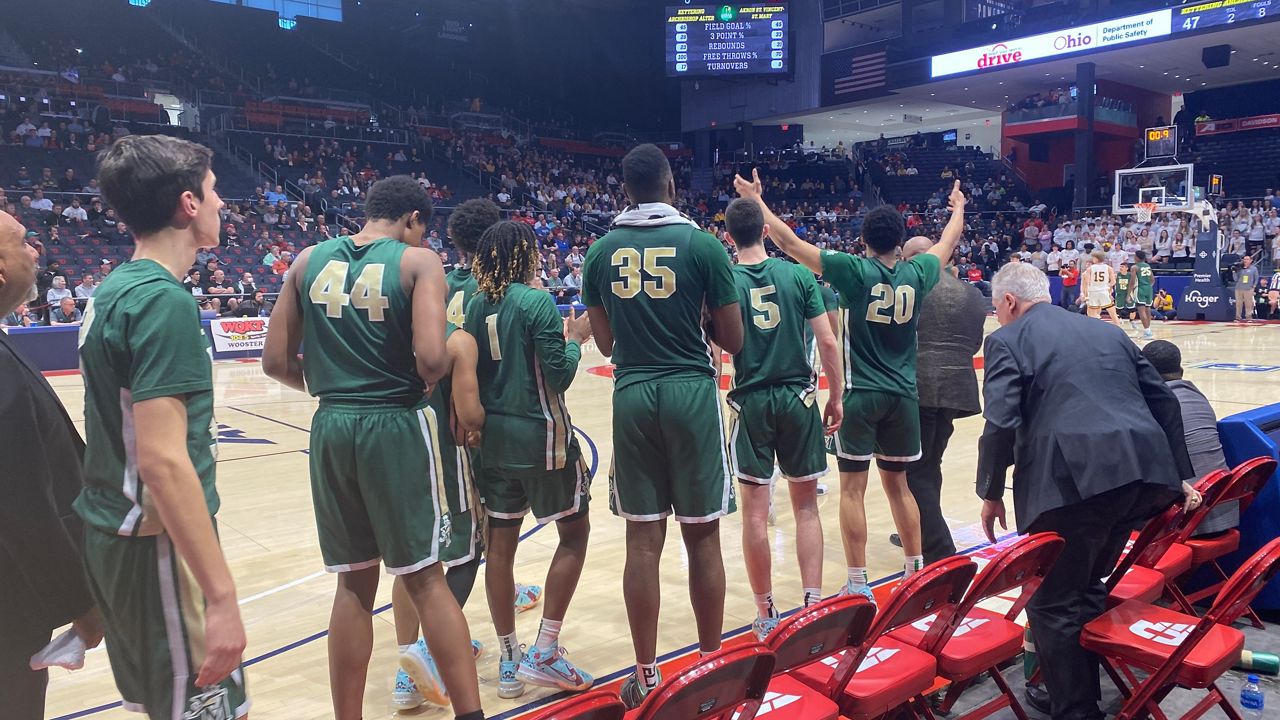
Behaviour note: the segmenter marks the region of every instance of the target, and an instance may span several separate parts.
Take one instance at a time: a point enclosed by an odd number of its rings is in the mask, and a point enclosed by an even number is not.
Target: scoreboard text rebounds
[[[706,4],[668,6],[666,16],[666,70],[669,77],[695,77],[699,76],[783,74],[789,71],[788,16],[786,5]]]

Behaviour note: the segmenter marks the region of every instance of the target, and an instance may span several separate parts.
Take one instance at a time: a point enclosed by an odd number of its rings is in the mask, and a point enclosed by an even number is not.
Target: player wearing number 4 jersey
[[[839,427],[843,413],[841,401],[843,382],[835,336],[828,320],[822,294],[812,272],[796,263],[767,257],[764,247],[765,225],[759,204],[739,197],[726,208],[728,239],[737,247],[739,263],[733,268],[745,328],[743,350],[734,356],[734,385],[727,398],[733,412],[729,442],[733,469],[740,483],[743,511],[743,554],[758,614],[752,628],[762,641],[780,621],[771,593],[771,549],[766,532],[775,463],[789,480],[789,493],[796,524],[796,549],[805,607],[820,602],[823,538],[817,503],[817,481],[829,468],[824,446],[824,426],[832,433]],[[818,376],[806,336],[815,337],[831,387],[824,418],[816,405]]]
[[[378,564],[401,578],[425,625],[426,642],[438,664],[407,666],[421,690],[440,688],[433,702],[451,702],[459,718],[482,719],[467,622],[445,582],[440,563],[445,501],[441,460],[439,418],[425,400],[426,385],[441,380],[450,366],[445,344],[444,277],[438,256],[419,246],[433,210],[430,199],[415,181],[403,175],[376,182],[367,195],[365,227],[358,233],[304,249],[289,271],[275,309],[263,356],[264,372],[283,383],[321,398],[312,425],[310,462],[313,500],[325,567],[339,576],[329,628],[329,665],[334,714],[339,720],[357,719],[363,716],[363,695],[373,639],[372,610],[379,581]],[[304,339],[308,350],[304,361],[297,356]]]
[[[903,568],[908,576],[923,567],[919,512],[906,481],[906,464],[921,457],[918,397],[916,386],[916,326],[919,304],[938,281],[941,264],[949,260],[963,231],[965,198],[957,180],[949,198],[952,214],[939,242],[928,253],[900,263],[896,256],[906,236],[902,216],[892,207],[875,208],[865,219],[861,236],[872,257],[866,259],[834,251],[823,251],[799,239],[792,230],[763,204],[758,172],[751,181],[735,176],[738,193],[761,204],[772,238],[784,252],[829,280],[839,293],[845,350],[844,419],[835,441],[841,478],[841,525],[849,576],[844,592],[872,596],[867,581],[864,495],[871,458],[875,457],[906,558]]]
[[[742,349],[742,319],[729,260],[723,245],[673,208],[675,188],[669,163],[659,148],[647,143],[632,149],[623,160],[624,190],[632,205],[614,219],[613,229],[590,247],[584,263],[583,295],[599,350],[615,362],[613,437],[614,453],[609,502],[614,513],[627,519],[627,554],[623,588],[637,664],[635,673],[622,687],[623,701],[634,708],[658,682],[656,652],[659,599],[659,560],[666,535],[666,518],[674,512],[688,552],[690,591],[701,652],[718,650],[723,623],[725,580],[719,540],[719,518],[734,510],[732,475],[727,453],[711,339],[733,354]],[[703,330],[703,314],[710,314],[713,339]]]

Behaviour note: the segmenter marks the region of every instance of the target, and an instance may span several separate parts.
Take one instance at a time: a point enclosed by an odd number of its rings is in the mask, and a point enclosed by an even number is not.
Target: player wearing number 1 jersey
[[[734,384],[727,399],[733,411],[729,441],[733,470],[741,485],[743,513],[743,554],[758,613],[752,629],[762,641],[780,621],[772,596],[770,543],[766,534],[775,463],[787,479],[796,526],[796,548],[805,608],[820,601],[823,540],[817,502],[817,480],[827,472],[828,462],[824,447],[824,426],[832,433],[839,427],[843,413],[841,401],[843,382],[836,342],[817,281],[811,271],[792,262],[768,257],[764,248],[765,221],[758,203],[740,198],[730,203],[725,212],[728,238],[737,247],[739,263],[733,268],[744,325],[744,348],[734,356]],[[815,337],[831,386],[824,418],[816,406],[818,374],[806,336]]]
[[[382,562],[390,573],[401,577],[425,626],[426,642],[439,665],[406,667],[428,699],[440,704],[451,701],[458,718],[483,719],[467,623],[440,570],[441,534],[445,508],[437,416],[425,399],[426,384],[440,381],[449,367],[444,334],[444,279],[439,257],[420,246],[433,209],[429,197],[411,177],[395,176],[375,183],[366,197],[366,226],[355,235],[333,239],[303,250],[289,271],[274,312],[263,355],[264,372],[283,383],[318,396],[321,402],[312,421],[310,467],[317,526],[325,569],[340,574],[329,627],[329,665],[334,714],[339,720],[354,720],[363,716],[363,694],[373,639],[372,613]],[[297,353],[305,339],[308,354],[300,361]]]
[[[674,512],[688,552],[690,593],[702,652],[718,650],[723,623],[725,580],[719,540],[719,518],[734,510],[732,475],[727,453],[711,339],[733,354],[742,349],[742,322],[730,262],[722,244],[672,207],[676,191],[669,163],[659,148],[647,143],[632,149],[623,160],[624,190],[632,205],[614,219],[613,229],[590,247],[584,265],[582,294],[599,350],[615,362],[613,437],[614,454],[610,498],[611,510],[628,521],[623,589],[637,662],[636,673],[622,686],[622,699],[634,708],[658,682],[656,652],[659,599],[659,560],[666,535],[666,518]],[[704,313],[710,314],[713,339],[703,330]]]
[[[921,457],[918,397],[916,386],[916,315],[921,301],[938,281],[941,264],[949,260],[963,231],[965,198],[957,180],[949,198],[952,214],[939,242],[927,253],[901,263],[896,256],[906,234],[903,219],[892,206],[873,209],[863,222],[862,237],[872,257],[864,258],[833,251],[823,251],[799,239],[789,227],[763,205],[758,173],[751,182],[737,176],[734,183],[740,195],[760,202],[772,237],[784,252],[822,275],[837,289],[841,308],[845,354],[844,420],[835,441],[841,478],[841,525],[849,576],[844,592],[872,596],[867,579],[864,495],[871,458],[875,457],[906,557],[903,569],[908,576],[923,567],[919,512],[906,481],[906,464]]]

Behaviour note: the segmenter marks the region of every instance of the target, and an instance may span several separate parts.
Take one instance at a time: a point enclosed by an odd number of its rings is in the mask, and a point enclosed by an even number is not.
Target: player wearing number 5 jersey
[[[647,143],[631,150],[623,160],[624,189],[632,206],[615,218],[612,230],[591,246],[585,259],[583,295],[599,350],[615,362],[613,437],[614,453],[609,502],[614,513],[628,520],[624,594],[637,662],[636,674],[623,684],[622,700],[634,708],[658,682],[656,651],[659,598],[659,560],[666,535],[666,518],[674,512],[688,550],[690,593],[702,652],[718,650],[723,622],[725,579],[719,540],[719,518],[734,510],[733,488],[710,340],[734,354],[742,348],[742,322],[729,259],[722,244],[672,207],[676,191],[668,160],[656,146]],[[703,327],[704,312],[710,315],[714,338],[709,338]]]
[[[796,237],[789,227],[763,205],[758,173],[751,182],[737,176],[734,183],[740,195],[760,202],[772,237],[784,252],[825,277],[839,292],[845,352],[844,419],[835,441],[841,478],[841,525],[849,577],[844,593],[856,592],[871,598],[866,565],[866,525],[864,497],[870,461],[874,456],[906,557],[904,567],[907,576],[923,567],[919,512],[906,481],[906,464],[921,457],[918,399],[916,384],[916,327],[919,304],[938,281],[941,264],[949,260],[963,231],[965,198],[957,180],[949,198],[952,214],[939,242],[929,252],[901,263],[896,256],[906,234],[903,219],[894,208],[886,206],[869,212],[864,222],[861,236],[871,255],[869,259],[833,251],[822,251]]]
[[[444,279],[439,257],[420,246],[433,209],[427,194],[408,176],[394,176],[373,184],[366,201],[367,224],[359,233],[306,248],[286,275],[262,356],[265,373],[285,384],[321,399],[312,423],[310,464],[313,500],[325,569],[340,574],[329,629],[329,665],[334,714],[340,720],[362,718],[364,689],[373,640],[372,611],[379,580],[378,564],[402,579],[423,622],[427,644],[439,667],[427,666],[414,678],[421,690],[444,687],[431,701],[451,702],[459,718],[482,719],[469,633],[464,616],[445,582],[439,561],[445,500],[439,443],[438,418],[425,399],[426,384],[438,382],[450,367],[445,344]],[[307,350],[305,360],[297,358],[304,339]]]
[[[796,526],[796,550],[805,607],[820,602],[823,538],[817,503],[817,480],[829,470],[824,445],[824,424],[831,433],[839,427],[843,413],[841,402],[843,382],[835,336],[828,319],[822,294],[811,270],[791,262],[768,257],[764,248],[765,225],[761,209],[754,201],[738,198],[725,209],[728,239],[737,247],[739,263],[733,269],[744,320],[744,348],[734,356],[734,384],[727,399],[733,411],[729,443],[734,471],[741,485],[743,513],[743,554],[758,614],[752,628],[762,641],[780,621],[771,593],[771,549],[766,532],[775,463],[787,480]],[[816,406],[818,376],[806,336],[815,337],[831,386],[824,419]]]

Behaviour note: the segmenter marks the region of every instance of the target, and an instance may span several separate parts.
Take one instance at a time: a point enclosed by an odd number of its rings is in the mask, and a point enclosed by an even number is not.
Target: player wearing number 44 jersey
[[[615,362],[613,437],[614,455],[609,497],[612,511],[628,521],[623,589],[637,662],[636,673],[622,686],[623,701],[634,708],[659,681],[655,658],[660,594],[658,565],[666,533],[666,518],[674,512],[688,552],[690,592],[701,652],[718,650],[723,622],[725,579],[719,539],[719,518],[734,510],[732,474],[726,450],[719,392],[710,339],[734,354],[742,349],[742,319],[728,255],[721,244],[674,208],[675,187],[669,163],[659,148],[647,143],[632,149],[623,160],[624,190],[632,205],[614,219],[613,229],[590,247],[585,261],[583,295],[599,350]],[[713,339],[703,329],[704,313],[710,315]]]
[[[957,180],[949,198],[952,214],[939,242],[926,253],[901,263],[896,256],[906,234],[902,216],[888,205],[869,212],[863,223],[862,238],[872,256],[868,259],[833,251],[822,251],[798,238],[790,228],[763,204],[758,172],[751,181],[735,176],[735,186],[740,196],[760,203],[772,238],[784,252],[826,278],[839,292],[845,351],[844,419],[835,441],[841,478],[841,525],[849,576],[844,592],[872,595],[867,583],[865,493],[870,460],[875,457],[906,558],[904,569],[908,576],[923,567],[919,512],[906,481],[906,464],[921,457],[919,416],[916,383],[916,323],[919,304],[938,281],[941,264],[949,260],[963,231],[965,198]]]
[[[789,493],[796,523],[796,550],[806,608],[820,601],[823,540],[817,502],[817,481],[829,468],[824,446],[824,429],[834,433],[844,416],[841,401],[843,382],[835,336],[826,314],[824,299],[812,272],[796,263],[767,257],[764,247],[765,225],[759,204],[739,197],[726,208],[728,239],[737,247],[739,264],[733,270],[744,315],[743,350],[734,356],[734,385],[728,400],[733,412],[729,442],[733,469],[740,483],[743,511],[743,554],[758,613],[752,629],[762,641],[779,622],[771,585],[771,548],[766,534],[775,463],[789,482]],[[831,386],[824,418],[816,406],[818,376],[807,338],[815,338]]]
[[[263,357],[264,372],[283,383],[321,398],[312,424],[310,461],[313,500],[325,567],[339,576],[329,630],[329,665],[334,714],[339,720],[354,720],[363,716],[363,695],[373,639],[372,613],[382,562],[390,573],[400,576],[425,625],[426,642],[439,665],[408,667],[421,689],[444,686],[435,702],[451,702],[458,717],[473,720],[483,717],[466,621],[441,572],[441,534],[446,509],[441,468],[439,419],[424,397],[427,384],[441,380],[450,366],[445,344],[444,275],[438,256],[420,245],[432,212],[431,200],[412,178],[396,175],[373,184],[366,201],[367,225],[358,233],[304,249],[287,274],[269,330]],[[305,339],[308,354],[301,361],[297,353]]]

